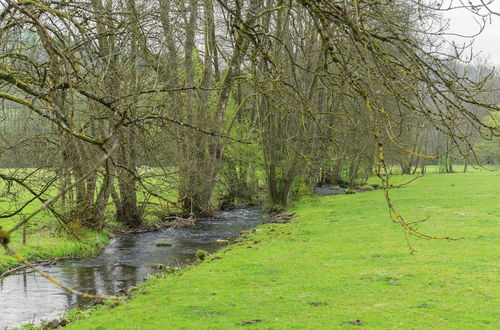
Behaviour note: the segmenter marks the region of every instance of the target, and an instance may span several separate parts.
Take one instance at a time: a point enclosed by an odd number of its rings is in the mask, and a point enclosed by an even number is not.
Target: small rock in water
[[[179,270],[179,268],[177,267],[168,267],[164,268],[164,271],[167,273],[172,274]]]
[[[215,241],[219,244],[228,244],[229,242],[229,240],[225,239],[218,239]]]
[[[161,269],[165,269],[168,267],[162,264],[154,264],[149,266],[151,267],[151,268],[160,270]]]
[[[54,329],[58,328],[63,327],[69,324],[69,320],[67,318],[63,318],[59,320],[53,320],[48,322],[44,324],[43,329]]]
[[[159,242],[161,243],[156,243],[156,246],[159,247],[171,247],[172,245],[172,244],[165,242]]]

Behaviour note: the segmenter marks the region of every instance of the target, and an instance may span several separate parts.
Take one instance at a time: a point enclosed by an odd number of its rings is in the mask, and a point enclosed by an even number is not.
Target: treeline
[[[474,146],[479,137],[498,138],[499,131],[496,101],[490,91],[497,83],[494,73],[485,66],[471,65],[462,48],[445,53],[444,23],[439,13],[447,9],[442,4],[417,1],[374,1],[190,0],[182,1],[159,0],[7,1],[0,3],[0,96],[2,109],[0,166],[21,169],[0,175],[7,188],[17,187],[26,194],[14,196],[4,192],[5,198],[45,201],[51,191],[40,181],[67,192],[48,209],[65,224],[75,220],[95,228],[104,228],[107,210],[112,209],[117,221],[132,228],[142,224],[145,196],[152,197],[166,209],[173,207],[188,215],[207,216],[215,210],[214,199],[224,204],[254,199],[257,193],[259,180],[265,183],[268,210],[277,211],[285,209],[294,186],[309,188],[320,182],[358,184],[371,176],[378,163],[377,144],[384,145],[386,163],[399,164],[405,174],[422,165],[422,154],[448,159],[460,157],[469,162],[475,161]],[[487,22],[487,5],[481,5],[470,12]],[[2,217],[15,216],[30,203],[18,203]],[[29,180],[31,171],[46,176],[45,180]],[[104,162],[98,160],[110,153]],[[87,174],[97,164],[97,170]]]

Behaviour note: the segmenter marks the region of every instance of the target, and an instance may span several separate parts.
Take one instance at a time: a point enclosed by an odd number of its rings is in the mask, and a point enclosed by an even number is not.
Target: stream
[[[335,195],[341,194],[345,194],[345,190],[339,187],[331,185],[325,185],[323,186],[316,186],[314,189],[314,194],[322,196]]]
[[[218,212],[224,219],[210,219],[197,222],[195,226],[186,228],[171,228],[159,231],[116,237],[96,258],[62,261],[54,265],[40,268],[65,284],[84,292],[95,294],[117,295],[123,294],[124,290],[144,282],[149,275],[159,272],[153,265],[160,264],[172,267],[181,267],[195,261],[195,252],[200,249],[213,252],[221,247],[217,240],[239,237],[240,231],[249,229],[264,222],[259,207]],[[43,320],[55,319],[65,311],[77,307],[84,307],[90,305],[91,301],[68,292],[28,269],[0,280],[0,329],[10,329],[29,323],[39,324]],[[172,246],[158,246],[167,243]]]

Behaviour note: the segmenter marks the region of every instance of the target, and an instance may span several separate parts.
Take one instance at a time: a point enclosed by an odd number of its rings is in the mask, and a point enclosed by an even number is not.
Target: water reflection
[[[98,257],[91,259],[67,261],[41,268],[65,284],[76,288],[81,291],[97,294],[115,295],[130,287],[140,284],[150,274],[157,272],[154,265],[159,264],[176,267],[191,263],[195,259],[194,255],[197,250],[202,249],[212,252],[219,248],[216,239],[236,238],[240,231],[254,227],[263,222],[259,208],[251,208],[221,212],[225,220],[205,220],[190,228],[172,228],[161,231],[120,237],[113,240]],[[27,323],[56,318],[61,312],[75,307],[89,305],[92,301],[69,293],[29,270],[19,273],[0,280],[0,329],[11,328]],[[169,247],[156,246],[159,243],[170,243]]]

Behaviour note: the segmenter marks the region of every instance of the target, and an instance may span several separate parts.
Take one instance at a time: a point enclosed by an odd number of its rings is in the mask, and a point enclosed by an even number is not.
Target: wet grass
[[[190,267],[176,274],[149,281],[136,292],[133,299],[113,309],[102,307],[87,318],[72,324],[69,329],[238,329],[242,327],[265,329],[323,329],[355,327],[385,329],[497,329],[498,293],[498,248],[500,209],[500,172],[479,171],[475,173],[426,176],[403,188],[390,191],[398,208],[409,221],[427,220],[418,226],[424,233],[464,238],[456,241],[409,239],[417,253],[410,255],[402,229],[389,221],[382,190],[356,194],[305,198],[296,204],[296,216],[291,223],[262,225],[246,242],[229,246],[195,267]],[[396,177],[394,183],[404,182],[407,178]]]

